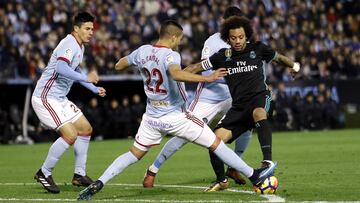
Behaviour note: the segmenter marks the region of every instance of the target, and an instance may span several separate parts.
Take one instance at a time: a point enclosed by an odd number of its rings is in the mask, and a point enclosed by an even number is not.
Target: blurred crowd
[[[199,61],[203,42],[220,28],[222,14],[228,5],[237,5],[252,22],[255,32],[254,40],[260,40],[270,45],[278,51],[301,63],[300,80],[323,80],[360,78],[360,0],[325,0],[321,1],[307,0],[185,0],[44,0],[0,0],[0,83],[7,79],[31,79],[35,81],[48,61],[52,51],[61,39],[71,32],[72,16],[79,11],[86,10],[96,15],[95,34],[86,50],[82,67],[89,69],[97,69],[101,75],[113,75],[120,74],[113,69],[117,60],[144,43],[154,43],[160,23],[167,19],[176,19],[184,28],[184,38],[179,50],[183,66]],[[277,130],[299,130],[337,128],[344,126],[344,117],[338,103],[332,97],[328,87],[320,84],[316,92],[310,92],[306,95],[290,94],[284,90],[284,82],[291,80],[290,72],[275,64],[270,64],[266,71],[268,82],[279,84],[274,87],[274,104],[273,127]],[[88,103],[81,100],[77,103],[94,127],[94,136],[98,139],[134,136],[144,110],[145,101],[141,101],[140,96],[134,96],[130,99],[126,98],[98,101],[95,97]],[[1,131],[0,142],[4,143],[13,142],[21,134],[22,106],[13,104],[6,107],[0,105],[0,127]],[[54,132],[48,131],[41,126],[34,112],[30,111],[28,129],[30,136],[36,141],[45,141],[57,136]],[[131,75],[138,74],[133,68],[126,72]]]
[[[307,0],[231,0],[186,0],[182,1],[172,0],[74,0],[0,0],[0,79],[13,78],[28,78],[35,79],[39,70],[45,67],[53,49],[64,36],[71,31],[71,21],[74,14],[81,10],[88,10],[96,16],[95,35],[86,51],[83,67],[90,69],[97,69],[100,74],[118,74],[114,69],[114,64],[120,58],[144,43],[153,43],[157,36],[157,29],[162,21],[170,18],[178,20],[184,28],[185,38],[180,50],[184,66],[199,60],[202,46],[206,38],[219,30],[221,16],[228,5],[237,5],[252,21],[256,34],[255,38],[269,44],[281,53],[285,54],[302,63],[302,71],[301,75],[303,79],[343,79],[360,77],[360,1],[354,0],[325,0],[321,1]],[[282,68],[272,64],[267,71],[268,81],[286,81],[290,79],[289,73]],[[128,74],[139,74],[133,70],[129,70]]]
[[[145,103],[138,94],[134,94],[131,98],[127,97],[118,98],[114,98],[106,100],[100,100],[96,97],[91,98],[89,101],[84,103],[84,100],[73,100],[82,111],[85,116],[93,127],[93,139],[98,140],[108,139],[131,138],[135,136],[145,110]],[[0,107],[0,144],[17,143],[22,141],[22,113],[22,106],[11,104],[8,111],[6,111]],[[30,108],[28,115],[28,123],[27,127],[28,135],[34,142],[43,142],[55,140],[58,136],[55,131],[48,129],[41,125],[34,111]]]
[[[271,120],[273,129],[278,131],[291,130],[316,130],[345,128],[345,115],[338,102],[336,95],[333,94],[330,88],[323,83],[320,83],[313,91],[309,91],[303,96],[298,92],[293,93],[287,90],[285,83],[280,82],[273,89],[273,106],[274,112]]]

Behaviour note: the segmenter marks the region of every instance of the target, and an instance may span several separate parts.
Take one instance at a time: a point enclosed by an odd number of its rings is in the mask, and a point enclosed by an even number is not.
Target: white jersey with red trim
[[[225,100],[231,97],[228,87],[224,80],[220,80],[210,83],[199,83],[194,99],[198,101],[202,101],[202,102],[214,104]],[[221,33],[216,33],[212,35],[205,41],[204,46],[202,50],[202,54],[201,58],[204,59],[208,58],[218,51],[223,48],[231,48],[229,47],[231,46],[221,39],[220,34]],[[214,71],[212,70],[209,70],[202,72],[202,75],[209,75]]]
[[[128,63],[132,65],[136,65],[140,72],[144,83],[144,90],[147,97],[147,101],[146,114],[152,117],[156,117],[157,118],[175,111],[180,112],[186,111],[186,104],[187,96],[184,83],[173,80],[170,75],[168,69],[170,65],[174,64],[181,65],[181,58],[178,52],[176,52],[169,48],[161,46],[143,45],[131,53],[128,57]]]
[[[84,46],[79,44],[76,39],[72,34],[68,34],[64,39],[62,39],[53,52],[47,66],[38,81],[34,91],[33,96],[35,96],[43,99],[48,98],[55,99],[59,101],[65,100],[68,93],[74,81],[61,75],[56,72],[56,68],[57,60],[62,60],[68,63],[71,68],[75,70],[80,64],[83,58],[84,50]]]

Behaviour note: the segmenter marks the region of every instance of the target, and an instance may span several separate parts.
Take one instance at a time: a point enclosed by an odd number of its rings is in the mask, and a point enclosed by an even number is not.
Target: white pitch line
[[[232,202],[234,201],[218,200],[157,200],[135,199],[131,200],[127,199],[113,199],[109,200],[93,200],[96,201],[111,201],[124,202],[128,201],[135,202],[176,202],[181,203],[194,202],[198,203],[205,202],[215,202],[213,203],[222,202]],[[76,201],[76,199],[29,199],[7,198],[0,198],[0,201]],[[161,185],[155,184],[155,187],[172,188],[181,188],[196,189],[200,189],[204,190],[208,187],[200,186],[177,185]],[[259,195],[267,200],[264,201],[267,202],[285,202],[285,199],[279,196],[275,195]],[[0,183],[0,186],[21,186],[32,185],[36,185],[39,183]],[[242,190],[231,188],[233,189],[227,189],[226,191],[237,193],[253,194],[257,194],[255,192],[251,191]],[[142,187],[142,184],[124,184],[114,183],[112,184],[108,184],[106,185],[113,186],[119,186],[138,187]],[[72,184],[66,183],[60,183],[57,185],[70,185]],[[258,201],[252,201],[255,202],[260,202]]]

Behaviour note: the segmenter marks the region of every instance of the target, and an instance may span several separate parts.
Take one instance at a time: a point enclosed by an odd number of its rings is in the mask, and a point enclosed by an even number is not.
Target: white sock
[[[86,174],[86,165],[88,148],[91,136],[78,136],[73,146],[74,146],[75,160],[75,168],[74,173],[79,174],[77,175],[85,176]]]
[[[106,170],[99,179],[103,184],[105,184],[111,179],[120,173],[129,166],[137,162],[138,161],[137,157],[135,157],[130,151],[126,153],[121,155],[116,159],[113,162]]]
[[[188,142],[187,140],[177,137],[173,137],[165,144],[161,151],[156,158],[154,162],[149,168],[150,171],[156,173],[157,173],[164,162],[168,159],[183,146]]]
[[[47,157],[41,168],[41,169],[45,176],[46,177],[50,176],[52,173],[52,171],[56,164],[60,158],[69,147],[70,145],[61,137],[59,137],[51,146],[49,149]]]
[[[249,177],[252,175],[254,170],[249,166],[238,156],[237,156],[235,152],[233,151],[222,142],[224,141],[221,141],[221,142],[218,146],[214,151],[214,152],[224,163],[242,173],[246,176]]]

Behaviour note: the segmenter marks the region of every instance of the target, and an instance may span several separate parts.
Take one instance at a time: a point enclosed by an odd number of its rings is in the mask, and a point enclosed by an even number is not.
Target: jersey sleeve
[[[276,52],[276,51],[269,46],[265,44],[261,43],[260,46],[261,46],[262,54],[262,60],[263,60],[267,63],[269,63],[275,58],[277,53]]]
[[[201,57],[202,60],[208,58],[218,51],[218,48],[215,47],[215,42],[211,43],[211,39],[210,41],[209,39],[205,41],[204,45],[202,50]]]
[[[135,50],[128,55],[128,61],[129,65],[138,65],[139,63],[139,59],[138,55],[139,53],[139,49],[137,49]]]
[[[181,58],[179,53],[173,51],[173,52],[166,56],[165,62],[164,62],[166,70],[167,69],[168,69],[169,66],[173,64],[177,64],[177,65],[181,66]]]
[[[76,44],[68,43],[64,42],[66,43],[60,43],[56,50],[57,60],[62,60],[66,62],[70,65],[75,55],[77,50],[76,46],[79,46]]]
[[[208,58],[202,61],[201,64],[203,69],[206,70],[212,69],[217,70],[215,69],[221,68],[222,55],[221,51],[219,51]],[[223,60],[225,60],[224,58]]]

